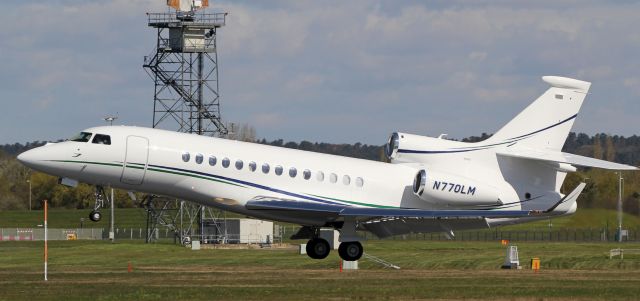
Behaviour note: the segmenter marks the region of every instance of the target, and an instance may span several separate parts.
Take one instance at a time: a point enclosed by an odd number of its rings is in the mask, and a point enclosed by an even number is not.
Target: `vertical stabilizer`
[[[548,149],[557,151],[561,150],[590,87],[592,83],[569,78],[553,76],[545,76],[541,79],[552,86],[548,90],[491,137],[488,141],[498,143],[514,141],[519,146]]]

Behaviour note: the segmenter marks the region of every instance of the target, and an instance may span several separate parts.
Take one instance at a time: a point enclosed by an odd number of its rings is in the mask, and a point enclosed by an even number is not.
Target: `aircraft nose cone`
[[[17,156],[17,160],[23,164],[27,166],[32,167],[36,161],[35,154],[35,150],[29,150],[22,153]]]

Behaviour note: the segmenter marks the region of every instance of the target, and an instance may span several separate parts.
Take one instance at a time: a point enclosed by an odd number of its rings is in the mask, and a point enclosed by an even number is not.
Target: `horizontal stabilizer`
[[[516,149],[507,149],[504,151],[497,152],[498,155],[526,159],[559,163],[564,163],[578,166],[599,168],[613,170],[638,170],[638,168],[633,166],[616,163],[568,153],[561,152],[523,148]]]
[[[563,198],[552,207],[543,212],[547,214],[553,213],[551,214],[569,214],[574,213],[577,208],[577,199],[586,185],[585,183],[580,183],[574,190]]]

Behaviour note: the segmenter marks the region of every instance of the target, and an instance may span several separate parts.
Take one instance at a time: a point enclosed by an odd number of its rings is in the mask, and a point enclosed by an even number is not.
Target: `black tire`
[[[360,259],[362,257],[363,253],[363,249],[362,245],[358,242],[356,241],[352,241],[354,242],[344,242],[340,244],[339,249],[339,254],[342,259],[346,261],[356,261]]]
[[[316,238],[308,241],[306,248],[307,254],[310,258],[315,259],[324,259],[329,255],[330,251],[330,247],[329,243],[325,240],[320,238]]]
[[[89,219],[94,222],[97,222],[101,220],[101,212],[97,211],[93,210],[95,211],[91,211],[89,215]]]

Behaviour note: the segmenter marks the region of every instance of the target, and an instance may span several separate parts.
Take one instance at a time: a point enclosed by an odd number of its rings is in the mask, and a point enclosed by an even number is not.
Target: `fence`
[[[105,230],[98,228],[74,229],[67,229],[53,228],[48,230],[48,240],[70,240],[83,239],[93,240],[105,238]],[[35,241],[44,240],[44,228],[0,228],[0,241]]]
[[[617,241],[617,234],[615,230],[603,228],[601,229],[577,229],[551,230],[491,230],[463,231],[455,232],[454,241],[493,241],[505,239],[511,241],[585,242],[610,242]],[[299,227],[290,225],[284,226],[276,225],[273,237],[261,237],[253,235],[245,237],[231,234],[225,236],[205,235],[203,241],[211,243],[263,243],[287,241],[291,235],[295,233]],[[108,230],[101,228],[67,229],[54,228],[49,230],[49,240],[58,240],[87,239],[91,240],[108,239]],[[44,239],[44,228],[0,228],[0,241],[28,241]],[[414,234],[399,235],[383,239],[387,240],[411,240],[442,241],[451,240],[442,233],[418,233]],[[146,236],[146,228],[118,228],[114,230],[115,240],[144,240]],[[157,240],[171,240],[178,241],[178,235],[168,229],[159,228],[155,233]],[[623,230],[623,241],[640,242],[640,229]],[[367,240],[377,240],[380,239],[370,233],[360,232],[360,236]],[[199,235],[192,238],[200,240]]]

